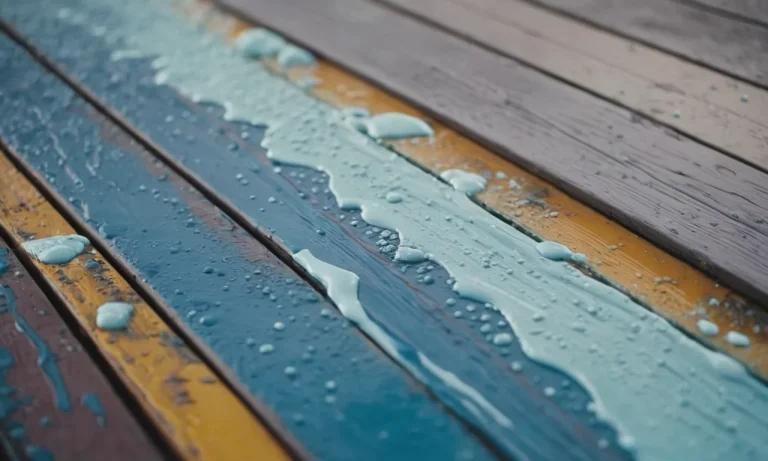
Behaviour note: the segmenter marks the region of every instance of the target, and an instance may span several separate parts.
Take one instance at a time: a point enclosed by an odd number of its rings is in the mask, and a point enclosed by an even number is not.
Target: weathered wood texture
[[[60,54],[55,48],[46,48],[69,73],[84,76],[83,83],[109,105],[108,110],[120,109],[118,116],[128,120],[132,127],[165,151],[156,152],[191,179],[255,234],[268,235],[277,251],[289,258],[291,253],[307,248],[324,261],[352,271],[360,276],[359,298],[369,313],[395,338],[410,369],[414,369],[444,402],[494,440],[500,449],[519,457],[560,457],[566,459],[617,458],[627,455],[615,447],[599,450],[599,438],[615,439],[607,425],[597,424],[586,408],[589,395],[575,385],[567,402],[554,402],[533,378],[557,385],[569,377],[526,358],[518,343],[501,349],[488,342],[480,328],[482,324],[467,317],[455,318],[453,312],[441,308],[446,299],[457,296],[445,282],[450,276],[439,267],[430,270],[435,284],[422,283],[416,270],[404,271],[374,245],[381,228],[374,235],[369,224],[350,225],[360,213],[339,209],[330,192],[321,192],[329,179],[313,170],[283,166],[280,173],[273,170],[264,150],[259,146],[264,129],[223,121],[218,107],[195,104],[169,87],[144,85],[154,72],[147,63],[128,62],[106,63],[102,56],[109,56],[114,50],[94,42],[79,56]],[[510,429],[485,420],[464,407],[462,394],[448,387],[418,359],[417,350],[476,389],[513,420],[526,422]],[[82,41],[80,29],[51,24],[30,34],[37,43]],[[509,366],[509,360],[518,360],[531,373],[517,374]],[[247,187],[232,178],[243,172],[253,171],[256,164],[258,174],[247,174]],[[507,328],[501,314],[493,311],[489,323]],[[108,75],[118,75],[122,81],[119,88],[109,85]],[[196,149],[190,150],[188,136],[194,136]],[[280,202],[269,204],[267,197],[277,197]],[[242,288],[231,284],[230,291]]]
[[[563,189],[734,287],[764,302],[768,301],[768,222],[765,218],[768,203],[768,176],[729,157],[669,131],[644,118],[501,57],[378,6],[361,0],[337,0],[334,4],[304,0],[228,0],[221,3],[282,32],[360,74],[405,97],[451,125],[457,126],[527,169],[557,183]]]
[[[646,0],[642,1],[626,0],[528,0],[584,21],[617,34],[640,40],[650,45],[711,67],[722,72],[764,87],[768,86],[768,29],[760,25],[743,22],[699,7],[667,0]]]
[[[163,457],[85,350],[29,274],[4,242],[0,240],[0,421],[0,430],[9,459],[16,459],[77,461],[95,459],[126,460],[159,460]],[[0,187],[7,187],[3,177],[0,181]]]
[[[35,259],[30,259],[45,282],[72,314],[80,327],[90,338],[147,416],[155,423],[153,429],[164,437],[180,459],[199,460],[244,459],[250,456],[276,461],[290,459],[251,412],[215,374],[213,370],[173,332],[170,326],[138,295],[97,250],[92,249],[66,265],[47,265]],[[13,239],[13,245],[19,246],[30,237],[39,238],[78,233],[9,161],[4,155],[0,154],[0,225]],[[95,325],[98,306],[111,301],[131,302],[136,310],[127,329],[119,332],[102,331]]]
[[[686,3],[708,7],[725,14],[735,15],[740,18],[752,22],[756,22],[768,26],[768,3],[764,0],[676,0]]]
[[[630,40],[613,35],[518,0],[379,0],[427,21],[448,29],[455,33],[620,104],[705,142],[763,170],[768,170],[768,92]]]
[[[185,327],[204,344],[199,347],[218,357],[245,390],[271,408],[315,458],[345,460],[374,459],[397,460],[404,450],[421,459],[448,459],[458,454],[482,460],[496,458],[477,438],[343,319],[328,301],[322,298],[289,267],[206,200],[195,189],[38,64],[19,47],[0,39],[10,74],[0,78],[0,116],[13,113],[0,122],[0,135],[14,151],[13,155],[70,217],[80,216],[100,250],[127,261],[138,284],[162,297]],[[198,106],[199,112],[180,116],[178,139],[192,158],[215,160],[208,136],[218,137],[218,146],[229,146],[232,133],[213,129],[205,115],[206,107]],[[137,80],[124,83],[141,108],[172,103],[176,92],[136,93],[135,88],[156,89],[155,85],[140,85],[137,61],[124,63]],[[190,103],[182,100],[159,111],[151,110],[155,127],[169,109],[180,115]],[[112,49],[80,56],[103,71]],[[90,53],[105,45],[98,41],[84,42],[79,35],[77,42]],[[56,32],[46,39],[64,41],[67,35]],[[552,427],[537,429],[550,440]],[[268,171],[265,156],[256,162]],[[422,322],[412,326],[423,334]],[[95,152],[101,161],[94,167]],[[74,27],[69,33],[83,33]]]

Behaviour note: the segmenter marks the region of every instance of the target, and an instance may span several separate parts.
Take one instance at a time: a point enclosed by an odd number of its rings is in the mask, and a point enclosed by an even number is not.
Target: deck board
[[[610,100],[684,133],[763,170],[768,170],[768,92],[630,40],[624,39],[539,8],[524,1],[470,0],[383,0],[382,2],[446,28],[459,35]]]
[[[10,459],[55,459],[65,461],[75,461],[87,459],[142,460],[163,460],[164,456],[147,435],[92,359],[87,351],[4,241],[0,239],[0,290],[0,384],[3,388],[0,419],[0,432],[11,451],[4,454]],[[95,413],[84,404],[84,397],[86,402],[97,401],[100,407]],[[0,179],[0,187],[5,187],[5,181]]]
[[[479,459],[494,459],[484,446],[425,392],[338,315],[337,311],[278,258],[205,199],[196,190],[34,62],[17,47],[13,53],[14,79],[2,80],[4,94],[17,96],[28,109],[3,125],[2,137],[11,144],[15,159],[24,162],[50,194],[68,198],[67,214],[85,220],[92,231],[100,229],[104,245],[130,264],[133,273],[171,306],[178,319],[221,360],[248,391],[275,412],[283,425],[301,441],[311,455],[339,459],[397,459],[404,449],[425,459],[444,459],[459,453]],[[101,162],[97,175],[90,174],[85,161],[89,146],[101,146]],[[58,166],[53,137],[73,160]],[[82,182],[82,188],[67,175],[67,166]],[[34,106],[43,113],[44,124],[35,118]],[[285,332],[274,327],[276,321],[285,323]],[[329,390],[328,380],[339,384]],[[298,374],[284,372],[293,366]],[[78,136],[66,135],[72,129]]]
[[[748,23],[688,4],[669,0],[647,0],[640,2],[629,0],[527,0],[579,19],[617,34],[636,39],[662,50],[670,52],[765,88],[768,84],[768,29],[761,25]]]
[[[763,25],[768,26],[768,4],[763,0],[681,0],[684,2],[701,5],[712,8],[716,11],[719,11],[735,15],[744,20],[752,22],[758,22]]]
[[[77,320],[81,330],[89,336],[154,425],[153,429],[167,441],[180,459],[193,460],[211,460],[232,459],[255,456],[265,460],[276,461],[290,459],[284,450],[218,376],[131,287],[128,283],[98,251],[92,249],[68,265],[46,265],[34,258],[30,260],[47,285]],[[0,169],[3,173],[0,191],[0,225],[18,247],[31,236],[38,238],[75,234],[75,230],[11,163],[0,152]],[[127,330],[118,332],[104,332],[94,324],[97,307],[109,301],[124,301],[133,303],[135,312]]]
[[[444,122],[470,134],[495,151],[548,180],[640,234],[762,303],[768,300],[768,260],[764,255],[768,244],[768,223],[765,219],[768,176],[729,157],[669,131],[640,116],[477,47],[381,7],[361,0],[340,0],[332,4],[299,0],[226,0],[224,4],[282,32],[335,61],[411,101]],[[412,51],[407,56],[396,51],[407,47]],[[344,37],[333,31],[346,30]],[[460,63],[451,57],[464,56]]]

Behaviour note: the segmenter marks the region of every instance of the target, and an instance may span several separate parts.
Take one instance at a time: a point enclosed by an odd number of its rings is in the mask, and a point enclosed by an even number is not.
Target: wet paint
[[[474,195],[484,190],[488,181],[480,175],[462,170],[456,169],[450,169],[441,173],[440,177],[446,181],[455,189],[468,195]]]
[[[38,357],[37,364],[46,376],[53,393],[58,409],[66,412],[71,411],[71,403],[69,393],[63,378],[57,364],[58,359],[47,344],[30,325],[17,309],[16,299],[11,289],[6,284],[0,287],[0,312],[7,312],[11,314],[19,331],[25,334],[38,351]]]
[[[29,254],[46,264],[66,264],[81,254],[90,243],[87,238],[79,235],[69,235],[67,236],[56,236],[24,242],[22,246]]]
[[[430,126],[424,121],[409,115],[400,113],[385,113],[374,115],[364,120],[367,134],[373,138],[382,139],[399,139],[415,137],[427,137],[431,136],[435,133]]]
[[[419,197],[434,192],[447,193],[438,187],[426,187],[425,177],[408,175],[414,167],[403,168],[379,147],[365,143],[355,132],[347,133],[344,125],[319,127],[312,123],[325,124],[327,109],[317,106],[302,114],[279,113],[277,125],[268,115],[274,100],[256,91],[262,102],[220,96],[217,92],[235,91],[237,85],[213,88],[209,81],[195,80],[195,74],[181,70],[175,83],[205,98],[226,103],[229,118],[271,122],[266,144],[275,160],[324,169],[331,173],[331,188],[342,207],[362,207],[364,219],[371,224],[398,230],[405,243],[423,243],[422,234],[430,232],[431,244],[425,248],[458,279],[453,288],[461,294],[499,307],[513,324],[529,355],[570,372],[592,391],[598,400],[593,407],[599,416],[615,425],[623,435],[618,439],[625,448],[636,450],[638,456],[675,455],[671,442],[663,436],[670,430],[646,422],[647,403],[657,404],[661,413],[670,403],[658,398],[637,400],[638,408],[632,411],[614,397],[615,373],[629,367],[629,374],[636,374],[646,367],[648,361],[627,360],[616,345],[639,341],[650,356],[661,355],[667,346],[677,351],[669,356],[677,364],[661,367],[656,379],[632,380],[624,384],[641,391],[657,385],[667,389],[681,380],[675,371],[699,362],[707,378],[689,382],[703,398],[708,391],[705,382],[720,383],[720,377],[708,361],[706,349],[686,339],[665,322],[614,290],[588,279],[567,265],[540,258],[533,247],[534,241],[488,219],[474,204],[450,194],[433,203],[439,211],[452,210],[445,222],[459,222],[464,228],[438,226],[447,233],[467,230],[475,235],[474,242],[499,242],[489,249],[506,248],[504,253],[485,258],[458,258],[434,239],[435,230],[415,222],[398,222],[394,213],[385,214],[370,180],[364,185],[353,175],[345,174],[350,166],[341,164],[342,154],[336,160],[310,147],[332,139],[342,139],[341,151],[351,147],[370,156],[370,164],[384,165],[411,178],[400,180]],[[725,425],[713,422],[691,435],[699,443],[695,448],[707,457],[714,454],[724,438],[732,439]],[[765,447],[750,432],[751,424],[740,425],[740,450],[731,456],[749,456]],[[663,422],[681,427],[700,409],[686,403],[675,417]],[[286,143],[299,133],[305,135],[313,130],[317,133],[303,153]],[[750,393],[741,398],[760,403],[763,391],[744,373],[740,384],[750,388]],[[726,409],[737,419],[749,419],[753,416],[739,410],[739,403],[725,396]],[[556,325],[543,323],[547,316],[537,312],[551,308],[566,319]],[[582,309],[563,309],[560,299],[576,300],[583,305]],[[509,280],[515,281],[515,302],[510,303],[511,294],[496,287],[510,284]],[[280,95],[283,108],[294,95],[287,91],[270,93]],[[659,332],[666,340],[635,334],[639,331]],[[473,253],[489,251],[472,242],[467,248]],[[178,70],[191,66],[189,58],[185,64],[179,61],[169,64]],[[514,268],[520,259],[531,268],[516,272]],[[358,164],[358,169],[370,175],[375,169]],[[594,351],[584,338],[585,332],[596,346]],[[605,367],[606,355],[614,362],[615,367]],[[424,216],[424,210],[416,207],[413,216]],[[313,126],[303,127],[291,123],[300,121]],[[475,278],[486,269],[482,283]],[[610,328],[600,327],[602,322],[609,322]],[[688,446],[686,454],[695,455]],[[552,336],[563,339],[551,342]],[[415,206],[426,205],[426,199]]]
[[[255,28],[243,32],[239,35],[235,44],[236,49],[244,56],[250,58],[257,58],[275,56],[286,46],[286,41],[279,35],[265,28]]]
[[[0,248],[0,276],[2,276],[10,267],[10,262],[8,259],[8,250],[5,248]]]
[[[94,416],[99,427],[103,428],[107,426],[106,411],[102,405],[100,400],[96,394],[92,393],[82,394],[81,401],[82,405],[86,407]]]
[[[359,212],[340,211],[327,188],[327,177],[312,170],[283,166],[275,174],[260,149],[255,157],[253,145],[258,146],[262,131],[251,126],[220,123],[220,109],[214,106],[195,106],[180,100],[175,92],[163,87],[152,89],[142,85],[136,62],[124,63],[126,67],[106,68],[101,60],[81,58],[66,62],[73,65],[95,64],[86,71],[81,67],[76,73],[89,77],[87,84],[124,111],[132,122],[172,153],[191,152],[177,157],[211,183],[270,233],[296,252],[308,245],[313,253],[323,260],[352,270],[361,277],[360,301],[378,322],[408,342],[409,353],[404,355],[423,371],[425,382],[455,411],[490,435],[502,449],[517,456],[552,457],[565,453],[572,459],[614,458],[624,456],[610,441],[614,438],[607,426],[594,422],[594,415],[587,410],[587,393],[561,373],[528,360],[515,341],[493,341],[498,331],[510,328],[498,311],[484,307],[484,312],[464,315],[454,310],[435,310],[447,298],[455,295],[446,281],[450,278],[443,269],[426,264],[408,271],[395,266],[391,260],[399,244],[397,232],[377,229],[361,220]],[[518,423],[514,430],[500,425],[465,405],[463,395],[422,365],[416,352],[420,352],[439,368],[453,374]],[[545,397],[543,383],[570,386],[560,400]],[[257,349],[267,345],[269,357],[280,352],[279,344],[247,338],[246,343]],[[187,133],[194,133],[194,143],[201,152],[219,151],[221,156],[199,155],[190,151]],[[347,251],[349,235],[374,254]],[[64,23],[45,26],[47,32],[57,31],[57,42],[67,35]],[[521,361],[529,374],[514,374],[507,360]],[[109,84],[111,73],[120,74],[122,84],[118,87]],[[205,324],[217,324],[215,316],[202,316]],[[88,40],[89,47],[96,48],[100,40]],[[390,243],[377,247],[385,236]],[[456,355],[464,356],[467,360],[455,361]],[[510,400],[508,395],[518,395],[520,399]],[[336,224],[339,218],[350,226]],[[101,53],[109,57],[113,49]],[[88,50],[97,56],[100,50]]]
[[[131,319],[134,310],[134,306],[128,303],[120,302],[109,302],[98,307],[96,322],[98,327],[103,330],[122,330],[126,328]]]
[[[315,62],[315,57],[308,51],[294,45],[287,45],[280,50],[277,56],[277,61],[280,68],[284,70],[300,66],[312,66]]]
[[[318,458],[349,459],[398,459],[403,450],[419,454],[424,459],[494,459],[482,444],[370,344],[307,285],[206,201],[115,129],[105,124],[64,85],[48,75],[9,42],[0,40],[0,57],[13,66],[14,79],[0,77],[0,107],[9,108],[19,97],[30,110],[15,112],[21,116],[2,124],[0,134],[50,183],[95,230],[107,223],[112,230],[111,245],[159,295],[165,298],[192,331],[215,352],[249,390],[278,415],[285,426]],[[65,165],[83,180],[77,184],[69,180],[52,145],[52,135],[59,139],[61,149],[70,155]],[[102,163],[90,173],[88,160],[99,149]],[[330,403],[324,383],[329,380],[339,383]],[[196,143],[185,134],[178,139],[188,147]],[[271,353],[259,354],[259,345],[272,345]],[[242,173],[257,175],[261,169],[254,165]],[[299,372],[291,378],[283,371],[292,366]],[[37,108],[48,123],[40,123],[33,108]],[[272,327],[278,321],[287,325],[283,331]],[[116,61],[134,67],[136,62]]]

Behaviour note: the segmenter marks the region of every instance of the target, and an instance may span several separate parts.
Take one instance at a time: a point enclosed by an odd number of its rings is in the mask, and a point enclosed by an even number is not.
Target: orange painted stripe
[[[216,378],[214,372],[181,341],[158,315],[130,286],[98,251],[91,249],[66,265],[47,265],[30,258],[44,280],[64,303],[84,331],[96,345],[116,374],[142,406],[164,438],[180,458],[187,460],[249,460],[280,461],[290,459],[274,438],[227,386]],[[17,247],[31,235],[40,238],[77,233],[58,212],[12,164],[4,152],[0,151],[0,224]],[[101,331],[96,325],[96,310],[103,303],[117,300],[130,302],[136,308],[127,330],[118,332]],[[99,263],[99,269],[86,269],[83,265],[88,259]]]
[[[661,249],[617,223],[566,194],[555,186],[524,170],[428,116],[414,107],[325,60],[320,59],[312,68],[295,68],[286,73],[280,72],[274,62],[268,60],[264,63],[274,72],[285,76],[298,85],[311,77],[319,82],[310,90],[316,97],[336,107],[365,107],[373,113],[401,112],[427,120],[435,130],[435,138],[426,140],[401,140],[391,144],[396,151],[437,175],[446,169],[459,168],[477,173],[493,173],[486,190],[477,196],[478,201],[502,217],[545,239],[560,242],[589,257],[589,264],[596,275],[624,290],[703,342],[727,353],[741,361],[763,377],[768,378],[768,347],[768,339],[764,332],[768,321],[755,314],[757,307],[750,304],[737,294],[720,285],[697,269]],[[243,30],[254,26],[217,9],[205,0],[201,0],[185,12],[197,18],[212,30],[224,33],[232,40]],[[701,335],[695,323],[704,316],[717,324],[722,332],[733,330],[747,335],[753,344],[747,348],[735,348],[725,341],[723,333],[714,338]],[[531,203],[530,197],[540,198],[544,206]],[[510,178],[518,183],[520,188],[509,188]],[[497,178],[496,173],[503,173],[504,179]]]

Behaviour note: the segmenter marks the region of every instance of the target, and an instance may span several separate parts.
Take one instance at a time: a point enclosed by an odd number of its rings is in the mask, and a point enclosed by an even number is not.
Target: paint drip
[[[277,56],[278,65],[281,69],[286,70],[294,67],[303,66],[312,66],[315,62],[315,57],[308,51],[294,45],[285,45],[279,52]]]
[[[22,246],[29,254],[45,264],[66,264],[81,254],[90,243],[87,238],[79,235],[67,235],[65,236],[56,236],[24,242]]]
[[[87,393],[82,395],[81,399],[81,403],[93,414],[96,419],[97,425],[102,428],[106,427],[107,423],[106,416],[106,412],[99,398],[96,394],[92,393]]]
[[[134,309],[133,305],[122,302],[109,302],[100,306],[97,311],[97,325],[100,329],[109,331],[122,330],[126,328],[131,319]]]
[[[415,117],[406,114],[390,112],[375,115],[366,119],[365,124],[367,134],[372,137],[378,139],[401,139],[415,137],[427,137],[435,135],[433,129],[424,121]]]
[[[470,196],[474,195],[484,190],[487,184],[487,180],[483,177],[477,174],[458,169],[450,169],[441,173],[440,177],[446,181],[456,190]]]
[[[7,248],[0,247],[0,277],[10,268],[9,253]]]
[[[235,43],[236,49],[245,57],[257,59],[265,57],[272,57],[278,54],[286,45],[286,41],[282,36],[264,28],[254,28],[242,32],[238,36]]]

